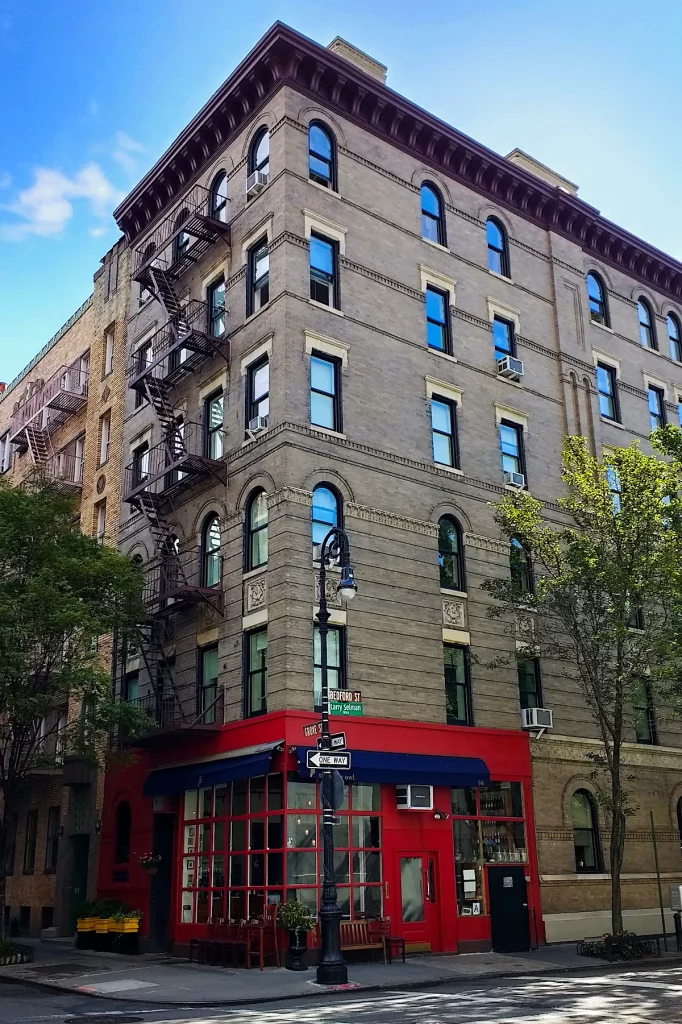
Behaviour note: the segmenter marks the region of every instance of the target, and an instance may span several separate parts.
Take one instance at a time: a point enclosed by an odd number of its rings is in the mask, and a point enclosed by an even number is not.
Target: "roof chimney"
[[[329,43],[327,48],[333,53],[348,61],[370,76],[385,84],[387,71],[387,67],[374,59],[339,36],[337,36]]]
[[[4,393],[6,389],[7,386],[5,382],[0,382],[0,394]]]
[[[520,149],[515,148],[504,158],[520,167],[553,186],[573,195],[578,195],[578,186]]]

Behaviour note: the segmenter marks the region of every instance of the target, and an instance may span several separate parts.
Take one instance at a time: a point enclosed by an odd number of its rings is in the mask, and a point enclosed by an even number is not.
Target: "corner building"
[[[181,948],[212,919],[252,917],[268,902],[294,897],[317,908],[320,892],[320,807],[305,761],[320,688],[315,548],[335,522],[348,531],[359,595],[342,607],[331,572],[330,685],[351,697],[331,724],[346,733],[353,760],[336,836],[338,898],[346,916],[387,915],[412,950],[522,949],[535,940],[582,937],[608,914],[608,880],[602,865],[607,835],[585,755],[596,745],[596,732],[578,691],[549,663],[515,665],[516,632],[529,624],[490,622],[481,581],[510,571],[510,551],[497,532],[489,505],[511,487],[528,486],[558,519],[561,441],[567,432],[585,432],[593,449],[648,436],[654,399],[662,416],[676,417],[682,368],[667,336],[682,315],[682,267],[605,220],[576,196],[576,187],[518,150],[502,159],[387,89],[384,67],[338,38],[326,49],[276,23],[114,214],[132,252],[120,546],[146,563],[149,619],[141,637],[121,642],[116,653],[116,692],[145,709],[154,723],[135,741],[136,761],[107,777],[100,851],[99,891],[142,908],[149,949]],[[676,799],[682,792],[679,733],[656,732],[654,708],[646,737],[636,715],[628,748],[643,805],[628,841],[626,903],[635,931],[653,926],[654,878],[645,818],[653,796],[664,873],[682,882]],[[521,729],[521,707],[553,711],[553,731]],[[596,364],[612,369],[613,407],[597,391]],[[159,873],[148,879],[137,858],[151,848],[162,857]]]

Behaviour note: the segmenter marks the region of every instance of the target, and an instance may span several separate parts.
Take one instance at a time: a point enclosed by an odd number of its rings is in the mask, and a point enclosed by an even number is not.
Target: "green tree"
[[[22,789],[35,769],[58,765],[64,752],[77,752],[94,759],[102,759],[113,729],[127,734],[139,726],[139,712],[115,700],[109,669],[99,648],[106,647],[106,638],[141,621],[141,571],[132,561],[80,532],[73,499],[44,480],[36,479],[16,488],[0,480],[0,940],[4,937],[6,870],[10,852],[10,817],[18,811]]]
[[[634,812],[623,765],[623,743],[633,738],[632,728],[641,723],[642,694],[657,707],[678,708],[682,691],[682,435],[676,428],[669,427],[652,435],[653,445],[670,460],[642,453],[636,443],[609,451],[603,460],[590,455],[585,437],[566,437],[562,455],[562,476],[567,492],[558,502],[562,514],[550,524],[544,517],[542,504],[526,492],[507,496],[495,506],[496,520],[516,553],[526,551],[534,570],[534,589],[526,587],[520,565],[513,560],[510,579],[488,579],[483,586],[498,602],[488,610],[491,617],[513,615],[531,623],[517,657],[549,656],[559,672],[576,680],[597,727],[603,746],[591,759],[593,775],[603,778],[601,801],[611,825],[609,850],[613,933],[622,931],[621,877],[627,818]]]

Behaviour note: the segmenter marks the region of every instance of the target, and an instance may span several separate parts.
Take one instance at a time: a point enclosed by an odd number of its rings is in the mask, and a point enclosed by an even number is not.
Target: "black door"
[[[529,917],[525,869],[519,866],[506,865],[502,867],[488,868],[488,883],[491,923],[492,949],[503,954],[530,950],[530,938]]]
[[[71,851],[71,882],[69,894],[69,934],[73,934],[76,929],[76,921],[81,905],[86,901],[88,884],[89,842],[89,835],[77,834],[70,837]]]
[[[175,815],[158,813],[153,815],[153,853],[161,855],[161,862],[157,874],[150,876],[150,913],[148,947],[151,952],[166,952],[170,945],[170,932],[169,934],[172,873],[173,864]]]

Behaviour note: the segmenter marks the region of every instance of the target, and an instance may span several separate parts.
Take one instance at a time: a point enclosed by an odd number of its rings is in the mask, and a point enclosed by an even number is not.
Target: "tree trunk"
[[[621,875],[624,852],[626,817],[623,810],[622,803],[623,796],[620,781],[619,771],[615,769],[612,778],[612,827],[610,847],[611,892],[612,910],[612,934],[622,933],[623,929],[621,880]]]

